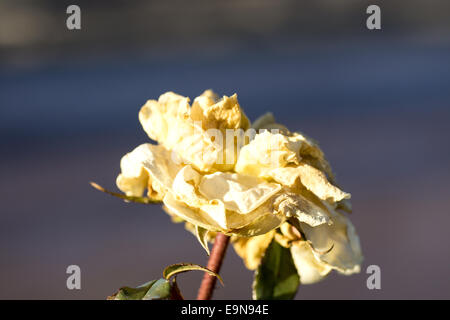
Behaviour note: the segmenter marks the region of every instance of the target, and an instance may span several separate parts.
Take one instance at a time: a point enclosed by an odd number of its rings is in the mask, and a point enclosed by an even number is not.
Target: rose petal
[[[345,199],[349,199],[351,195],[342,191],[337,187],[331,184],[323,172],[307,164],[302,163],[297,166],[293,167],[276,168],[267,173],[269,176],[282,185],[292,188],[298,188],[300,183],[322,200],[329,200],[333,202],[337,202]]]
[[[297,218],[301,222],[303,222],[313,227],[315,227],[327,223],[332,223],[326,211],[313,203],[306,198],[299,194],[289,193],[291,192],[285,192],[280,195],[274,202],[274,207],[275,211],[282,214],[287,217],[293,217]]]
[[[281,190],[281,186],[273,183],[268,183],[261,179],[249,176],[237,174],[217,172],[213,174],[203,176],[199,185],[199,191],[206,199],[217,199],[221,201],[225,204],[226,209],[240,213],[246,214],[254,210],[280,190]]]
[[[182,218],[186,221],[206,229],[214,231],[219,231],[223,228],[215,221],[220,219],[216,217],[213,218],[210,214],[200,212],[200,210],[188,207],[184,202],[177,200],[175,196],[169,191],[164,197],[163,201],[167,209],[170,213],[178,216]]]
[[[168,161],[168,155],[169,153],[164,147],[150,144],[142,144],[126,155],[121,160],[121,173],[117,178],[116,182],[119,189],[130,196],[142,196],[146,188],[152,189],[154,187],[158,190],[159,185],[166,180],[174,177],[174,172],[178,171],[179,169],[176,165]]]
[[[279,133],[275,134],[265,130],[264,132],[257,134],[253,140],[248,144],[242,147],[239,154],[238,160],[235,167],[235,171],[242,174],[257,176],[262,177],[266,177],[268,171],[276,168],[283,167],[289,164],[297,164],[300,162],[299,151],[301,147],[302,141]]]
[[[270,244],[272,240],[276,230],[272,230],[272,231],[258,236],[250,237],[233,237],[233,246],[236,252],[243,260],[246,267],[251,270],[255,270],[259,265],[266,250]]]
[[[348,218],[337,212],[333,212],[332,220],[334,224],[330,225],[324,224],[316,227],[312,227],[306,224],[301,223],[302,230],[314,249],[314,255],[323,262],[342,273],[347,274],[355,273],[360,271],[360,265],[363,259],[360,246],[359,239],[352,224]]]
[[[280,133],[287,134],[289,133],[289,130],[284,126],[278,123],[276,123],[276,121],[272,113],[268,112],[258,118],[253,122],[252,127],[253,128],[257,130],[269,130],[275,129],[280,131]]]
[[[290,249],[295,266],[299,275],[301,284],[310,284],[315,283],[323,279],[332,269],[331,267],[317,259],[314,255],[312,249],[309,244],[305,241],[297,241],[292,244]]]
[[[207,130],[211,128],[222,130],[229,129],[237,129],[241,128],[245,130],[250,127],[250,122],[242,110],[238,102],[236,93],[230,97],[224,96],[219,100],[217,95],[209,89],[200,96],[195,99],[192,107],[191,118],[195,121],[201,121],[203,129]]]
[[[160,96],[159,101],[149,100],[141,109],[139,115],[140,122],[149,136],[167,149],[175,152],[184,164],[190,164],[202,172],[212,172],[218,170],[232,170],[236,160],[235,152],[238,148],[234,142],[230,144],[224,143],[225,135],[221,130],[247,128],[249,124],[247,119],[238,105],[236,96],[226,97],[211,106],[206,106],[213,102],[213,97],[206,93],[198,100],[194,109],[189,107],[189,98],[169,92]]]

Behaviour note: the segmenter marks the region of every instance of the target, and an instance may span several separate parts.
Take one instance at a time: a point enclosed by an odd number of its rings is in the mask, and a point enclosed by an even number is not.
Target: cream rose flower
[[[357,272],[362,259],[358,238],[349,220],[340,210],[348,208],[350,195],[337,187],[330,167],[317,143],[299,133],[292,133],[285,127],[276,123],[272,115],[268,114],[255,121],[253,127],[238,103],[236,94],[219,98],[212,90],[207,90],[190,105],[190,99],[168,91],[156,100],[149,100],[140,110],[139,119],[145,131],[157,144],[142,144],[121,159],[121,172],[117,178],[117,187],[128,196],[141,197],[146,193],[149,198],[161,200],[166,211],[176,220],[186,222],[188,229],[196,234],[203,246],[207,249],[207,239],[212,239],[215,232],[231,235],[235,249],[250,269],[257,268],[266,249],[273,239],[290,250],[302,282],[311,283],[319,280],[334,269],[346,274]]]

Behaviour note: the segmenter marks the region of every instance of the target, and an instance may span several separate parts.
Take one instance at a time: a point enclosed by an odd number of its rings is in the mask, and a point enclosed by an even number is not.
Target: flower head
[[[350,195],[336,186],[331,168],[316,142],[299,133],[291,132],[284,126],[277,123],[271,114],[266,114],[251,124],[238,103],[236,94],[219,98],[212,90],[207,90],[190,105],[190,99],[168,91],[156,100],[149,100],[140,110],[139,119],[145,131],[157,144],[142,144],[121,159],[121,172],[117,178],[117,187],[129,196],[142,196],[146,191],[149,198],[162,200],[166,211],[174,218],[184,222],[199,236],[221,232],[233,236],[234,247],[249,269],[256,269],[266,249],[273,240],[290,249],[293,259],[303,283],[315,282],[334,269],[346,274],[357,272],[362,259],[359,241],[353,226],[341,209],[347,208]]]

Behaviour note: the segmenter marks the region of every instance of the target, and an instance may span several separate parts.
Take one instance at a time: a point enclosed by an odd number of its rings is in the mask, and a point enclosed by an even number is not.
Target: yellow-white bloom
[[[146,190],[149,197],[162,200],[166,210],[170,215],[188,223],[198,235],[200,229],[211,233],[218,232],[233,235],[233,242],[236,250],[243,258],[247,267],[255,269],[273,237],[289,247],[303,283],[310,283],[320,279],[333,269],[348,274],[358,271],[362,259],[358,239],[350,222],[345,215],[337,211],[345,205],[350,196],[335,185],[331,169],[317,143],[299,133],[292,133],[285,127],[276,123],[272,115],[268,114],[255,121],[253,128],[239,105],[236,94],[220,98],[209,89],[190,104],[190,99],[170,92],[164,94],[157,100],[150,100],[141,108],[139,119],[145,131],[157,144],[142,144],[121,159],[121,172],[117,178],[117,187],[130,196],[142,196]],[[285,231],[294,225],[300,230],[296,238],[289,238]]]

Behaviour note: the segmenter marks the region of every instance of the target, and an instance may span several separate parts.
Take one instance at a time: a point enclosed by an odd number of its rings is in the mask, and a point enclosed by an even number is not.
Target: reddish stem
[[[207,268],[215,272],[215,273],[219,273],[226,251],[227,247],[229,243],[230,237],[225,235],[221,233],[218,233],[215,238],[208,263]],[[205,273],[198,292],[197,300],[210,300],[212,296],[215,285],[217,281],[217,278],[206,273]]]

